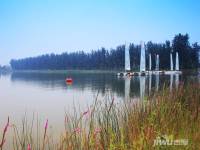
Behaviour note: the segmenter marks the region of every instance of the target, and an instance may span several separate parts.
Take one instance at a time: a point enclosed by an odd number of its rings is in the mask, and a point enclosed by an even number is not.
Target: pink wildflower
[[[45,126],[45,131],[47,129],[48,125],[48,120],[47,118]]]
[[[95,135],[101,132],[101,128],[95,128],[94,133]]]
[[[83,116],[88,114],[90,112],[89,109],[83,113]]]
[[[47,132],[48,124],[48,119],[47,119],[45,124],[45,128],[43,141],[42,150],[44,150],[45,146],[45,141]]]
[[[83,117],[84,115],[86,119],[89,119],[91,112],[89,109],[87,111],[83,112]]]
[[[80,134],[81,130],[81,128],[77,127],[79,128],[75,128],[74,131],[75,133]]]
[[[3,149],[3,146],[5,142],[5,138],[7,130],[9,126],[9,118],[8,116],[8,120],[6,125],[4,129],[3,135],[0,145],[1,150]]]
[[[31,147],[29,143],[28,146],[27,150],[31,150]]]

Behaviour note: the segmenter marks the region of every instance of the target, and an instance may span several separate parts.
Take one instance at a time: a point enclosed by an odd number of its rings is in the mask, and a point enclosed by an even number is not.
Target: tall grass
[[[180,84],[179,89],[174,89],[171,93],[169,89],[165,88],[159,92],[154,93],[143,101],[134,99],[125,101],[122,103],[118,104],[113,97],[103,100],[95,99],[94,104],[84,112],[80,113],[76,111],[73,115],[66,113],[64,120],[64,130],[59,139],[55,139],[48,131],[48,119],[44,125],[46,126],[41,129],[37,119],[35,127],[32,122],[29,126],[26,119],[25,119],[22,126],[17,128],[14,124],[8,129],[14,131],[13,138],[13,143],[10,149],[17,150],[45,150],[87,150],[91,149],[100,150],[108,149],[112,150],[149,149],[192,149],[196,150],[200,149],[200,85],[196,84],[186,85]],[[159,139],[165,140],[170,139],[174,141],[178,139],[188,139],[187,145],[155,145],[155,139]],[[36,127],[36,133],[32,132]],[[2,136],[5,138],[6,135]]]

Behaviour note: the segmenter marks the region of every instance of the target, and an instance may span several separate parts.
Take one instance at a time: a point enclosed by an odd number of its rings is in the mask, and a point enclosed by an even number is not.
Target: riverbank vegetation
[[[60,54],[53,54],[55,53],[43,55],[36,57],[32,57],[21,59],[14,59],[10,62],[12,69],[17,70],[67,70],[71,69],[92,70],[124,70],[124,57],[125,45],[121,45],[109,50],[104,48],[97,50],[92,50],[88,52],[81,51],[68,53],[67,52]],[[146,61],[148,67],[148,54],[150,53],[152,56],[152,65],[155,70],[155,58],[156,54],[160,54],[160,69],[164,69],[169,70],[170,66],[170,52],[172,53],[175,61],[175,53],[178,52],[179,54],[180,65],[180,69],[196,69],[199,65],[199,60],[200,45],[197,43],[189,44],[189,34],[185,34],[187,35],[177,34],[172,41],[173,42],[168,41],[161,43],[154,43],[150,41],[146,43]],[[140,56],[140,45],[130,43],[129,48],[131,70],[139,70]]]
[[[144,100],[133,99],[129,100],[128,99],[118,103],[112,95],[109,99],[102,100],[98,99],[98,94],[93,105],[86,110],[80,113],[75,110],[72,114],[66,112],[65,118],[63,119],[64,131],[57,140],[50,132],[49,124],[52,120],[46,120],[42,128],[37,121],[33,121],[29,124],[26,119],[24,119],[21,126],[15,126],[12,122],[12,118],[8,119],[2,134],[1,139],[2,137],[0,148],[2,150],[7,146],[7,132],[13,132],[13,141],[10,149],[17,150],[74,150],[82,149],[86,150],[93,149],[99,150],[108,149],[112,150],[149,149],[199,149],[200,145],[200,91],[200,84],[191,84],[185,85],[181,83],[178,89],[171,91],[167,88],[164,87],[160,92],[153,93],[148,97],[144,98]]]
[[[10,73],[12,70],[10,66],[1,66],[0,64],[0,73]]]

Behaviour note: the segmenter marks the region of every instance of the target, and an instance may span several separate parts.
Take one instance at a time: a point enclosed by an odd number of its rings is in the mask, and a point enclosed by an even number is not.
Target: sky
[[[138,45],[142,39],[142,41],[164,42],[166,40],[172,40],[175,34],[181,33],[183,34],[188,33],[190,37],[190,42],[196,42],[200,43],[200,0],[0,0],[0,64],[5,65],[9,64],[10,59],[16,59],[50,53],[54,53],[59,54],[63,52],[70,52],[83,50],[87,52],[103,47],[108,49],[113,48],[126,42],[132,42]]]

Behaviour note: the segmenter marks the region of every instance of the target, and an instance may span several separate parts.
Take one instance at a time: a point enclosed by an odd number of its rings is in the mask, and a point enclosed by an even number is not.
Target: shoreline
[[[91,70],[83,69],[85,70],[75,69],[72,69],[68,70],[12,70],[8,72],[6,72],[7,73],[50,73],[59,74],[76,73],[82,73],[82,74],[86,73],[91,74],[98,74],[100,73],[105,74],[107,73],[112,74],[116,74],[120,72],[125,72],[122,70],[97,70],[99,69],[95,70]],[[186,74],[189,75],[198,75],[200,72],[200,68],[196,69],[188,69],[182,70],[182,73],[186,75]],[[138,71],[136,70],[131,70],[134,71]],[[5,73],[5,72],[0,72],[1,73]],[[167,69],[166,71],[168,71]]]
[[[117,70],[14,70],[10,72],[18,73],[16,72],[25,73],[116,73],[119,71]]]

